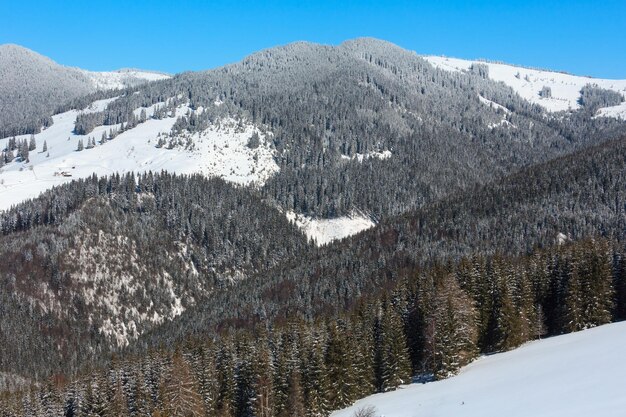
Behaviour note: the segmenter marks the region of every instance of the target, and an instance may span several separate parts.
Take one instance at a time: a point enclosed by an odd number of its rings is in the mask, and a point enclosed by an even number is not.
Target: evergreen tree
[[[31,134],[29,141],[28,150],[31,151],[35,150],[37,147],[35,136]]]
[[[183,417],[204,416],[204,405],[203,400],[198,391],[197,384],[190,367],[179,350],[173,355],[171,367],[168,378],[164,381],[165,385],[163,404],[165,415],[173,417]]]
[[[289,376],[288,381],[289,390],[288,395],[287,404],[285,409],[281,416],[288,417],[303,417],[306,415],[304,405],[304,401],[299,371],[294,369]]]
[[[218,395],[216,403],[216,408],[219,415],[234,415],[235,406],[236,386],[235,361],[234,348],[232,344],[232,340],[228,338],[219,346],[217,356],[217,367]]]
[[[477,339],[476,314],[471,301],[461,289],[455,278],[449,274],[443,274],[438,280],[433,305],[424,330],[426,334],[426,355],[433,374],[436,378],[445,378],[455,373],[475,357],[478,350],[476,344]]]
[[[385,300],[379,311],[377,322],[378,333],[377,350],[376,354],[379,371],[378,382],[379,388],[382,392],[393,390],[399,385],[409,383],[411,369],[408,351],[401,318],[390,304],[388,300]]]
[[[328,344],[326,350],[325,366],[327,371],[328,385],[329,390],[327,394],[330,409],[339,409],[345,407],[354,400],[355,384],[359,382],[354,379],[354,370],[351,346],[347,338],[349,337],[344,326],[339,327],[338,323],[330,323],[328,331]]]
[[[316,332],[310,335],[310,340],[304,352],[302,368],[303,370],[302,380],[304,393],[305,408],[309,417],[318,417],[325,416],[329,410],[327,395],[329,391],[329,387],[324,360],[324,349],[323,336]]]

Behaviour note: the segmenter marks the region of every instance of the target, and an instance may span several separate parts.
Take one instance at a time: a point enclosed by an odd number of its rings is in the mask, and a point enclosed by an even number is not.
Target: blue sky
[[[422,54],[435,54],[466,58],[484,58],[608,78],[626,78],[626,0],[612,1],[516,1],[356,1],[326,0],[277,1],[121,0],[91,1],[60,0],[54,1],[0,0],[0,43],[18,43],[50,57],[59,63],[94,70],[110,70],[126,66],[172,72],[206,69],[237,61],[256,50],[300,40],[332,44],[360,36],[371,36],[387,40]]]

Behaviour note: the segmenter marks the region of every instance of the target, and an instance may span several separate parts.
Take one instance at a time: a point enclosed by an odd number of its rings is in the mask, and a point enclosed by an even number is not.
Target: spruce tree
[[[303,366],[303,384],[305,403],[308,417],[319,417],[327,415],[329,408],[327,397],[329,390],[329,384],[324,359],[323,343],[319,335],[314,335],[306,353],[305,360]]]
[[[378,319],[379,325],[377,348],[378,352],[376,355],[379,362],[379,389],[383,392],[392,390],[403,384],[409,383],[411,369],[408,350],[403,329],[403,324],[401,318],[390,304],[388,300],[385,300],[379,311],[379,315]]]
[[[477,353],[477,340],[476,313],[470,299],[460,288],[454,276],[444,273],[437,281],[436,293],[433,302],[433,306],[424,329],[426,342],[426,355],[433,375],[437,378],[444,378],[452,375],[474,358]]]
[[[176,417],[187,417],[204,416],[205,413],[203,401],[198,391],[197,383],[195,379],[188,363],[179,350],[173,356],[170,372],[165,382],[163,406],[165,412],[167,416]]]
[[[339,409],[344,407],[351,403],[354,399],[355,384],[353,360],[351,345],[347,339],[348,335],[344,326],[339,327],[337,323],[330,323],[328,331],[328,341],[326,352],[325,366],[327,371],[328,385],[328,391],[327,396],[329,403],[330,409]]]

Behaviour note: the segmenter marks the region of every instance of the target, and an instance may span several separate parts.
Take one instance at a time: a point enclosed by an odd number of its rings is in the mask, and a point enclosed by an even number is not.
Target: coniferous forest
[[[116,416],[122,415],[265,416],[322,416],[371,393],[389,391],[416,378],[425,380],[449,377],[480,354],[510,350],[532,339],[576,331],[626,318],[626,252],[620,243],[600,238],[566,243],[518,257],[494,256],[475,256],[415,271],[405,279],[373,296],[357,297],[350,309],[333,316],[320,315],[309,321],[295,319],[272,323],[250,323],[242,328],[225,329],[212,336],[187,338],[169,349],[155,348],[140,356],[113,357],[109,366],[81,374],[71,382],[59,376],[42,385],[3,397],[3,407],[8,415],[31,415]]]

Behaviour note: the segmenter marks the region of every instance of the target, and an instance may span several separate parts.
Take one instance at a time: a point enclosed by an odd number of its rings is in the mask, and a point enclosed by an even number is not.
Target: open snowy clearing
[[[359,213],[354,213],[350,216],[346,216],[330,219],[317,219],[287,211],[286,217],[302,230],[308,238],[313,240],[317,246],[324,245],[336,240],[340,240],[375,226],[375,224],[372,219]]]
[[[184,115],[189,110],[187,106],[180,106],[176,111],[176,116],[162,119],[150,119],[106,142],[82,151],[77,151],[78,140],[82,140],[86,147],[88,138],[100,141],[102,134],[121,126],[99,126],[86,136],[73,134],[75,120],[79,111],[74,110],[54,116],[54,124],[36,135],[37,149],[29,152],[30,163],[14,161],[0,169],[0,210],[4,210],[27,199],[36,197],[42,192],[55,186],[92,175],[109,175],[113,173],[159,171],[164,170],[181,174],[201,173],[208,176],[217,176],[234,183],[260,185],[280,169],[274,160],[274,150],[270,148],[266,137],[272,133],[262,133],[254,126],[230,120],[225,121],[193,136],[177,138],[184,145],[156,147],[160,135],[169,140],[166,135],[170,133],[177,117]],[[104,109],[112,99],[97,101],[82,112],[94,112]],[[259,145],[254,150],[247,146],[252,133],[259,134]],[[4,148],[9,138],[0,139],[0,149]],[[153,113],[155,105],[145,109],[148,117]],[[16,138],[29,140],[30,135],[23,135]],[[43,152],[44,141],[47,146],[47,152]]]
[[[579,332],[532,342],[512,351],[481,358],[464,368],[457,376],[437,382],[407,385],[394,392],[373,395],[360,400],[352,407],[333,413],[334,417],[352,417],[356,411],[369,405],[376,407],[376,416],[395,417],[429,416],[434,417],[529,417],[584,417],[593,416],[612,417],[625,416],[626,396],[624,389],[626,381],[626,363],[623,356],[626,351],[626,321],[607,325]]]
[[[501,64],[436,56],[424,56],[423,58],[436,67],[448,71],[468,71],[473,64],[486,64],[489,68],[489,79],[502,82],[513,89],[523,98],[552,112],[578,109],[580,105],[578,103],[581,88],[588,84],[595,84],[602,88],[619,92],[626,99],[626,80],[613,80],[571,75],[558,72],[531,69],[505,64]],[[623,113],[614,108],[622,105],[599,110],[599,114],[609,117],[619,117],[626,118]],[[551,87],[552,98],[542,98],[539,93],[543,87]]]
[[[172,77],[168,75],[154,72],[135,70],[122,70],[107,72],[97,72],[85,70],[80,70],[84,75],[88,77],[96,90],[122,89],[130,85],[134,85],[142,83],[167,79]]]

